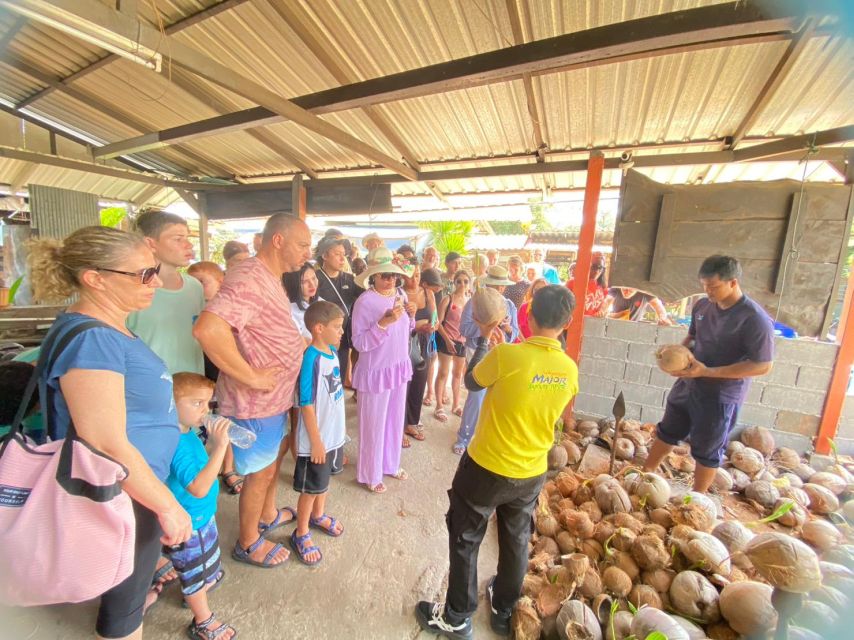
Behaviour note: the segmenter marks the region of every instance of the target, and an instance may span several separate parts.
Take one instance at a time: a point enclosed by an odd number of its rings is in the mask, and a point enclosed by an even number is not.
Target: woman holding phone
[[[353,308],[353,346],[359,351],[360,356],[353,373],[353,386],[357,391],[360,435],[357,480],[375,494],[387,491],[382,478],[388,475],[400,480],[408,480],[408,474],[400,467],[401,447],[404,426],[407,385],[412,376],[412,367],[409,355],[409,336],[415,325],[416,302],[409,302],[404,293],[395,286],[398,276],[410,276],[402,268],[393,262],[393,253],[381,246],[372,253],[373,264],[356,277],[356,284],[367,289],[357,300]]]

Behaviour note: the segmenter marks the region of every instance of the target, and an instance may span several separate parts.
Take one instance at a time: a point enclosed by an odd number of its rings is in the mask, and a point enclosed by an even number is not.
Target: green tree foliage
[[[437,248],[441,255],[445,255],[452,251],[465,255],[467,253],[466,244],[475,227],[474,221],[447,221],[445,222],[430,222],[422,223],[420,227],[431,232],[432,236],[432,244]]]
[[[128,213],[125,207],[109,207],[100,210],[100,222],[101,226],[116,228],[119,228],[122,222],[127,216]]]
[[[224,245],[231,240],[235,240],[239,237],[237,233],[226,228],[211,225],[210,230],[210,243],[209,247],[210,255],[209,260],[214,262],[224,267],[225,263],[222,252]]]

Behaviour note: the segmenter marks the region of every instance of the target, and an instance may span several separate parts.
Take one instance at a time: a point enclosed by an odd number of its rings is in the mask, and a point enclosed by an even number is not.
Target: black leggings
[[[96,631],[102,638],[122,638],[136,631],[142,624],[145,600],[153,579],[158,558],[160,557],[162,545],[160,539],[162,532],[156,514],[134,501],[133,506],[136,523],[136,531],[133,572],[128,578],[102,595],[96,623]]]
[[[408,384],[407,390],[406,407],[406,422],[405,426],[410,425],[416,426],[420,423],[422,408],[422,403],[427,382],[428,368],[429,361],[425,360],[424,365],[421,369],[413,367],[413,372],[412,377]]]

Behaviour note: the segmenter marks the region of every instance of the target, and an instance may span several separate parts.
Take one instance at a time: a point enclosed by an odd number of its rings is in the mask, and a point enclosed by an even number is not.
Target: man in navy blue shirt
[[[739,263],[734,257],[715,255],[704,260],[699,271],[699,277],[707,297],[694,304],[689,332],[683,344],[692,350],[693,357],[687,369],[673,374],[677,379],[668,396],[665,414],[658,426],[656,436],[644,467],[645,471],[655,471],[664,457],[682,440],[690,439],[691,453],[696,461],[694,491],[706,492],[713,481],[739,410],[749,388],[750,378],[767,374],[772,368],[774,341],[773,323],[762,307],[742,292],[739,282],[743,273]]]

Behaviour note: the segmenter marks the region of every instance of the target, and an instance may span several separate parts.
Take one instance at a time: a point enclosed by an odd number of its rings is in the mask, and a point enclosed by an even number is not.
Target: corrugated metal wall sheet
[[[100,224],[98,199],[96,195],[88,193],[38,185],[31,185],[29,190],[32,225],[38,232],[41,237],[64,238],[74,231],[82,227]]]

